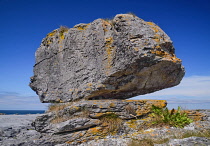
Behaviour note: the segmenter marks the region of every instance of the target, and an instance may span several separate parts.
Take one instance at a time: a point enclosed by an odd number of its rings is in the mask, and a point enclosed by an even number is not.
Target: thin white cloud
[[[144,99],[142,98],[151,99],[164,99],[168,101],[168,103],[193,103],[191,104],[198,103],[209,103],[210,106],[210,76],[191,76],[189,77],[184,77],[180,84],[177,86],[159,91],[150,94],[138,96],[133,98],[134,99]]]
[[[40,102],[38,96],[28,96],[22,95],[18,93],[14,92],[0,92],[0,110],[32,110],[46,110],[47,108],[47,104],[44,104]]]

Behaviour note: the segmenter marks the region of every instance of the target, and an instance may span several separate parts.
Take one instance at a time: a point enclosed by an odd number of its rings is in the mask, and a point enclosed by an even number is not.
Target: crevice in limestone
[[[54,135],[66,135],[72,133],[86,131],[86,133],[88,129],[96,127],[97,126],[92,126],[85,128],[80,128],[82,129],[79,128],[75,130],[71,131],[67,131],[54,133]]]
[[[147,84],[147,83],[152,76],[152,71],[145,82],[144,87],[143,85],[143,89],[145,89]]]

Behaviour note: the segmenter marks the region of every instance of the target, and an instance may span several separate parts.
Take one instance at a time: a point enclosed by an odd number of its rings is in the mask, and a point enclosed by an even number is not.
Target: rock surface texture
[[[191,146],[202,145],[206,146],[210,145],[210,138],[205,136],[204,132],[210,130],[210,110],[200,110],[200,112],[206,115],[201,121],[197,121],[192,123],[188,125],[183,128],[167,127],[158,128],[140,129],[142,124],[147,121],[143,115],[142,119],[138,118],[124,120],[121,124],[121,126],[116,133],[114,132],[109,133],[106,131],[107,127],[105,124],[98,123],[97,126],[73,131],[56,133],[57,132],[50,131],[53,133],[43,132],[45,131],[40,132],[36,131],[30,124],[37,116],[39,116],[32,125],[37,122],[37,126],[40,121],[46,121],[46,115],[52,119],[55,118],[57,113],[55,111],[51,112],[41,115],[0,115],[0,119],[1,123],[0,128],[0,145],[3,146],[68,146],[126,146],[141,145],[145,145],[145,143],[138,143],[138,141],[144,141],[147,139],[159,140],[161,142],[152,144],[150,145],[161,146],[181,146],[179,145],[187,146]],[[65,107],[63,110],[65,110],[78,104],[76,103]],[[82,113],[78,111],[78,112],[81,117]],[[79,115],[74,114],[74,118]],[[192,134],[194,133],[198,133],[200,135]],[[64,126],[61,121],[60,125]],[[59,123],[57,123],[57,127],[59,127]],[[86,112],[86,117],[89,112]],[[133,103],[133,101],[127,103]],[[159,102],[159,103],[161,107],[161,102]],[[83,121],[85,121],[85,117]]]
[[[65,27],[61,27],[48,34],[42,41],[41,45],[36,52],[36,63],[34,66],[34,75],[31,79],[30,87],[39,95],[41,102],[47,102],[51,103],[48,111],[35,119],[32,125],[36,131],[33,138],[33,133],[26,133],[26,137],[31,135],[31,138],[21,145],[48,146],[54,146],[97,145],[112,146],[117,145],[126,146],[134,145],[135,141],[149,138],[153,140],[163,139],[176,139],[175,133],[181,134],[190,131],[196,131],[199,126],[205,126],[206,129],[209,129],[208,115],[194,111],[188,111],[187,114],[194,119],[202,122],[197,127],[197,123],[193,123],[184,129],[163,126],[158,128],[151,128],[154,118],[152,111],[154,106],[158,109],[164,108],[167,104],[165,100],[124,100],[135,96],[153,92],[179,84],[184,75],[184,69],[181,64],[181,60],[176,58],[172,42],[168,36],[155,24],[151,22],[146,22],[136,16],[129,14],[118,14],[111,20],[98,19],[88,24],[79,24],[70,29]],[[5,138],[0,144],[7,144],[7,139]],[[162,144],[174,143],[168,140],[161,143]],[[207,139],[201,139],[194,137],[201,142]],[[171,110],[171,114],[175,112],[175,110]],[[186,143],[184,140],[179,143]],[[158,141],[153,144],[160,144]]]
[[[166,100],[90,100],[88,101],[82,101],[71,103],[70,105],[61,103],[56,105],[60,110],[55,109],[41,116],[37,117],[33,124],[36,130],[43,133],[50,133],[54,134],[63,133],[69,132],[70,133],[77,131],[82,131],[91,128],[99,126],[103,123],[103,117],[108,115],[111,119],[113,115],[114,119],[127,120],[140,118],[144,117],[150,113],[152,105],[155,105],[161,108],[166,106]]]
[[[30,87],[39,95],[41,102],[67,102],[82,99],[126,99],[137,95],[141,95],[177,85],[181,80],[184,75],[184,69],[181,64],[181,60],[176,58],[172,42],[165,32],[154,23],[145,21],[131,14],[118,14],[111,20],[98,19],[88,24],[79,24],[70,29],[62,27],[48,34],[46,38],[43,39],[41,45],[36,52],[36,63],[34,66],[34,75],[31,79]]]

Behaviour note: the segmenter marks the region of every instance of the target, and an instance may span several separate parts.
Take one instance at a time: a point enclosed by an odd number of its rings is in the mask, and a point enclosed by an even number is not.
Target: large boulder
[[[154,23],[150,22],[146,22],[136,16],[129,14],[118,14],[111,20],[98,19],[88,24],[79,24],[70,29],[63,27],[55,30],[47,35],[42,41],[41,45],[36,52],[36,63],[34,66],[34,75],[31,79],[30,87],[39,95],[41,102],[67,102],[82,99],[126,99],[134,96],[141,95],[177,85],[179,84],[184,75],[184,69],[181,64],[181,60],[177,58],[174,53],[174,48],[172,42],[166,33]]]

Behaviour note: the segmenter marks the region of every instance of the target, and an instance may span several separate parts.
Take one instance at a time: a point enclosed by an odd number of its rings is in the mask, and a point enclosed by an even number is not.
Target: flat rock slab
[[[0,115],[0,127],[17,127],[29,125],[36,119],[36,117],[43,115],[41,114],[31,114],[29,115]]]
[[[37,116],[41,116],[41,114],[32,114],[30,115],[0,115],[0,145],[3,146],[10,146],[23,145],[29,141],[34,141],[32,140],[40,138],[41,134],[34,130],[34,128],[31,124],[35,119]]]
[[[58,103],[54,105],[56,110],[48,111],[47,113],[37,117],[33,124],[36,130],[42,133],[66,133],[64,132],[73,133],[76,131],[81,131],[89,129],[87,128],[95,127],[101,124],[100,119],[108,114],[113,114],[120,118],[120,119],[125,120],[140,118],[145,116],[152,111],[151,110],[152,104],[161,108],[165,107],[168,103],[164,100],[86,100],[82,101],[68,103]]]
[[[184,69],[181,64],[181,60],[176,57],[172,42],[166,33],[162,29],[152,22],[147,22],[135,16],[128,14],[119,14],[114,17],[113,20],[108,20],[98,19],[88,24],[79,24],[70,29],[62,27],[50,33],[43,39],[41,44],[36,53],[36,63],[34,66],[34,75],[31,79],[30,87],[39,95],[41,102],[68,102],[83,99],[124,99],[157,91],[165,88],[172,87],[179,84],[184,75]]]

